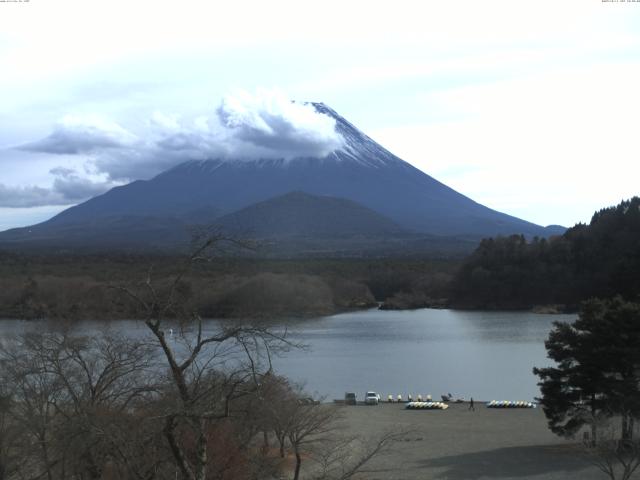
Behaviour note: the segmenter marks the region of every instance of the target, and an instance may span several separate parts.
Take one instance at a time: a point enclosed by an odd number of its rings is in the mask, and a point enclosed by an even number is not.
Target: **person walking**
[[[469,407],[468,410],[475,411],[474,402],[473,397],[470,397]]]

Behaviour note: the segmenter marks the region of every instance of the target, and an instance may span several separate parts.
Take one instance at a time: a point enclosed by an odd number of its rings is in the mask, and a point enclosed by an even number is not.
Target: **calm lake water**
[[[345,391],[354,391],[362,398],[366,390],[375,390],[385,398],[389,394],[431,395],[439,400],[441,394],[451,392],[454,396],[482,400],[500,399],[509,400],[530,400],[539,395],[536,378],[532,372],[533,366],[547,366],[553,363],[547,358],[544,343],[554,321],[574,321],[576,315],[544,315],[525,312],[489,312],[422,309],[411,311],[388,311],[372,310],[337,315],[297,324],[296,338],[311,345],[311,352],[291,352],[286,359],[279,359],[276,364],[282,372],[295,379],[306,381],[307,389],[334,398],[343,397]]]
[[[277,371],[305,384],[307,391],[331,398],[342,398],[345,391],[354,391],[361,399],[366,390],[374,390],[383,395],[431,394],[435,399],[450,391],[454,396],[482,400],[500,399],[509,400],[530,400],[539,394],[536,377],[532,373],[533,366],[551,365],[544,348],[544,342],[554,321],[573,321],[576,315],[544,315],[520,312],[487,312],[423,309],[411,311],[391,311],[369,310],[289,323],[294,339],[310,346],[306,351],[295,350],[274,361]],[[4,320],[0,322],[0,336],[44,326],[31,322]],[[120,321],[112,323],[112,328],[123,329],[133,336],[146,334],[144,324],[133,321]],[[99,323],[87,322],[81,328],[84,332],[100,329]]]

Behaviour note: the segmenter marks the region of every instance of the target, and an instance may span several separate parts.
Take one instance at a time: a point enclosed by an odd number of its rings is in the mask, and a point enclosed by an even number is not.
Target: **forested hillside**
[[[608,297],[620,295],[629,300],[638,299],[640,292],[640,198],[635,197],[616,206],[597,211],[588,225],[578,224],[561,236],[552,237],[548,240],[536,238],[529,242],[522,236],[499,237],[483,240],[474,253],[466,260],[454,279],[451,291],[451,298],[453,306],[469,308],[531,308],[537,305],[555,304],[569,310],[575,309],[582,300],[592,297]]]
[[[441,296],[440,292],[448,283],[458,265],[457,260],[401,259],[309,259],[279,260],[259,258],[239,258],[228,256],[199,264],[184,277],[179,290],[187,305],[206,317],[275,317],[324,315],[346,310],[375,307],[377,301],[383,301],[399,293],[419,288],[432,296]],[[0,252],[0,318],[101,319],[138,318],[138,314],[131,304],[122,300],[112,287],[144,282],[150,272],[157,288],[163,290],[184,264],[184,257],[156,255],[142,256],[120,254],[102,255],[24,255]]]

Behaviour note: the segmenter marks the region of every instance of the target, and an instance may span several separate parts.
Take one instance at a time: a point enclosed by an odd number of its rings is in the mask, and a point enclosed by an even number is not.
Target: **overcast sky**
[[[282,145],[292,156],[302,151],[320,153],[338,145],[326,125],[299,109],[283,107],[281,99],[324,102],[398,156],[480,203],[542,225],[587,222],[595,210],[640,193],[640,2],[607,2],[600,0],[506,1],[478,0],[396,2],[354,1],[293,2],[269,1],[200,2],[26,0],[0,2],[0,230],[35,223],[108,188],[136,178],[148,178],[181,160],[183,156],[223,155],[241,143],[260,153],[269,148],[260,129],[275,127]],[[267,105],[279,115],[271,125],[258,124],[250,111]],[[296,119],[294,129],[281,119]]]

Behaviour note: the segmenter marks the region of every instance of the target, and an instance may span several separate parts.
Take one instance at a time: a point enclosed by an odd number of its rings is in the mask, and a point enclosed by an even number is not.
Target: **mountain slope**
[[[21,248],[76,250],[88,251],[109,249],[115,246],[119,249],[148,250],[180,248],[187,244],[191,238],[188,224],[178,218],[135,215],[113,215],[90,219],[77,223],[45,223],[29,227],[13,229],[0,233],[0,248],[23,249]]]
[[[293,192],[260,202],[218,219],[213,223],[226,232],[235,232],[258,238],[306,237],[323,238],[338,238],[358,236],[371,237],[390,237],[405,236],[409,233],[385,217],[352,201],[331,197],[322,197],[299,192]]]
[[[316,110],[335,119],[337,130],[345,140],[343,147],[324,158],[269,159],[253,160],[239,159],[188,161],[147,181],[137,181],[111,190],[63,212],[46,222],[28,228],[30,239],[46,239],[62,227],[83,229],[87,222],[98,222],[102,219],[118,217],[172,218],[185,223],[209,224],[217,217],[227,215],[257,203],[292,192],[303,192],[316,196],[341,198],[355,202],[387,218],[402,228],[423,234],[475,238],[516,233],[544,237],[557,232],[490,209],[457,192],[393,155],[322,103],[313,103]],[[0,234],[0,242],[23,233],[15,231]],[[113,245],[117,246],[117,232],[112,231]],[[120,234],[125,240],[128,232],[123,229]]]

